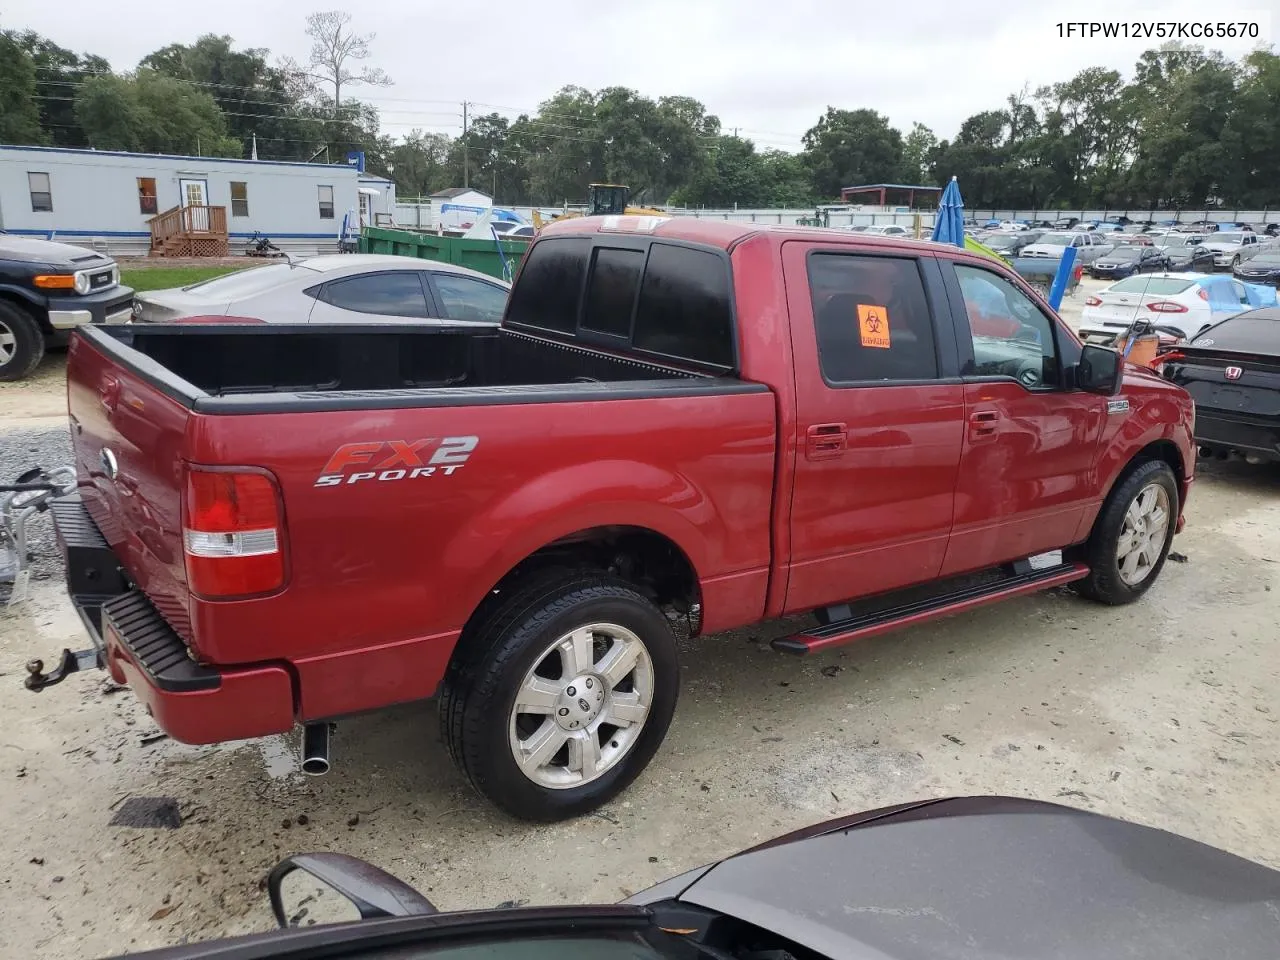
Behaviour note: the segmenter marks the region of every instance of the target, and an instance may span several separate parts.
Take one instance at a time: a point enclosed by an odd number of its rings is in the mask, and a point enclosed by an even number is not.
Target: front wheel
[[[45,353],[44,334],[34,318],[22,308],[0,300],[0,381],[17,381],[29,376],[39,364]]]
[[[1112,605],[1127,604],[1139,598],[1156,580],[1165,562],[1174,534],[1179,508],[1178,486],[1171,468],[1162,461],[1150,461],[1141,465],[1112,492],[1099,515],[1086,548],[1086,561],[1090,568],[1089,576],[1075,584],[1078,592],[1090,599]]]
[[[553,821],[586,813],[618,795],[645,768],[665,737],[677,701],[679,673],[675,639],[665,615],[630,583],[604,574],[563,572],[533,579],[485,614],[472,635],[465,637],[445,680],[440,705],[441,724],[454,760],[476,789],[512,816],[533,821]]]

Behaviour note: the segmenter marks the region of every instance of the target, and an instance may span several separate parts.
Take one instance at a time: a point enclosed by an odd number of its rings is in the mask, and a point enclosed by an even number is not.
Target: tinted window
[[[444,315],[448,319],[464,321],[501,321],[507,300],[507,291],[499,286],[472,278],[444,273],[434,273],[433,278],[436,295]]]
[[[320,299],[337,307],[354,312],[405,317],[427,317],[425,297],[418,271],[370,274],[328,283],[322,288]]]
[[[1264,252],[1254,257],[1248,262],[1261,266],[1271,266],[1280,265],[1280,252]]]
[[[723,259],[710,252],[656,243],[651,246],[639,296],[632,341],[633,347],[669,356],[724,367],[732,367],[734,363],[732,312],[728,267]]]
[[[824,378],[831,382],[933,379],[938,373],[931,317],[917,262],[913,259],[818,253],[809,257],[808,270],[820,364]]]
[[[1029,388],[1056,386],[1059,380],[1057,357],[1051,321],[1019,290],[1004,278],[988,270],[956,264],[954,268],[962,291],[971,333],[974,358],[962,373],[975,376],[1010,376]]]
[[[583,329],[625,338],[630,338],[632,314],[645,258],[644,252],[639,250],[609,249],[602,248],[595,250],[593,267],[586,292],[582,322]]]
[[[573,334],[576,330],[579,299],[588,261],[590,243],[589,239],[566,238],[562,239],[547,239],[533,245],[525,260],[518,281],[513,288],[507,322]]]
[[[1202,337],[1193,341],[1193,345],[1233,351],[1275,354],[1280,351],[1280,311],[1269,309],[1247,312],[1222,322],[1205,331]]]
[[[1106,255],[1106,259],[1120,261],[1134,260],[1139,259],[1142,253],[1141,248],[1133,247],[1123,247],[1115,250]]]

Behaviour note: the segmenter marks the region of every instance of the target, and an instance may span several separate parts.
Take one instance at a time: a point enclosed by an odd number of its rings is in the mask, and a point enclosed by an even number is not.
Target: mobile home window
[[[230,181],[231,211],[233,217],[245,217],[249,215],[247,191],[247,182],[240,182]]]
[[[32,212],[52,212],[53,208],[52,203],[50,178],[48,173],[40,172],[29,172],[28,177]]]
[[[330,185],[320,185],[318,188],[319,206],[319,214],[321,219],[334,219],[334,202],[333,187]]]
[[[137,178],[139,205],[141,214],[155,215],[158,211],[156,184],[155,178],[141,178]]]

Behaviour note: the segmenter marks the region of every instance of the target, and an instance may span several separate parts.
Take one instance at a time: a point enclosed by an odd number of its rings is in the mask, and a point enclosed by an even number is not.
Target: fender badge
[[[1107,409],[1108,415],[1125,414],[1129,412],[1130,408],[1130,403],[1128,399],[1108,400]]]

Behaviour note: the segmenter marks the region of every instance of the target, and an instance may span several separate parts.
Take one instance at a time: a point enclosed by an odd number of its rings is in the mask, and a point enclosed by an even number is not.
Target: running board
[[[772,640],[773,648],[782,652],[803,655],[976,608],[994,602],[1067,584],[1085,578],[1090,570],[1084,563],[1058,565],[1045,569],[1010,575],[994,581],[972,586],[924,599],[906,602],[871,613],[855,615],[793,635]]]

